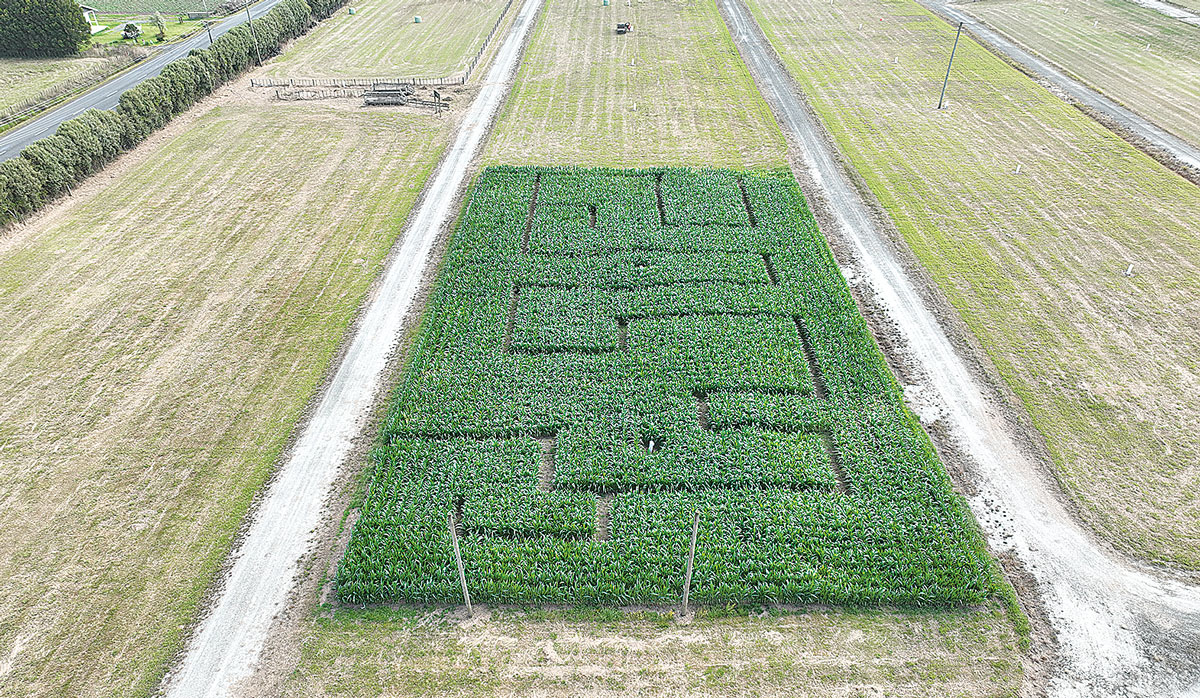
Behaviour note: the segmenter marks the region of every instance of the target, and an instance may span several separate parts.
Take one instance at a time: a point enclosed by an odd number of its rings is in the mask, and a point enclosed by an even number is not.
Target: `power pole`
[[[947,69],[941,94],[937,108],[939,110],[943,107],[944,97],[952,64],[963,25],[964,23],[960,22],[957,30],[955,39]]]
[[[210,48],[213,43],[213,38],[211,32],[211,26],[212,22],[207,20],[204,22],[204,26],[207,32],[208,36],[210,40]]]
[[[254,29],[252,19],[250,12],[250,1],[247,0],[246,9],[250,31],[255,48],[257,60],[257,65],[261,66],[261,54]]]

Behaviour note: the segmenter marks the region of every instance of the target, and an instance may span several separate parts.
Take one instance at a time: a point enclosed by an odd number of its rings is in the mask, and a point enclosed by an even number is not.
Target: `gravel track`
[[[1115,126],[1133,136],[1148,148],[1150,154],[1166,158],[1196,173],[1200,173],[1200,148],[1168,132],[1144,118],[1068,75],[1049,62],[1032,54],[1004,36],[957,8],[948,0],[916,0],[923,6],[953,23],[962,22],[964,28],[983,44],[1036,75],[1041,80],[1049,84],[1061,95],[1103,116],[1108,127]]]
[[[869,208],[838,163],[829,139],[798,97],[797,90],[742,0],[718,0],[732,35],[780,123],[797,148],[802,167],[828,202],[838,229],[825,231],[846,241],[854,256],[853,275],[866,284],[895,325],[902,349],[924,376],[921,387],[929,400],[919,412],[938,414],[952,439],[968,456],[979,482],[969,501],[995,553],[1013,552],[1034,579],[1058,641],[1059,656],[1047,689],[1055,697],[1200,696],[1200,587],[1159,578],[1128,563],[1095,541],[1072,517],[1040,463],[1028,455],[1013,435],[1003,410],[973,376],[892,249],[887,233],[874,224]]]
[[[1182,7],[1157,0],[1128,0],[1131,2],[1138,5],[1158,12],[1168,17],[1182,21],[1195,26],[1200,26],[1200,15],[1188,9]]]
[[[418,291],[435,239],[446,225],[480,147],[508,91],[525,42],[543,0],[526,0],[496,57],[478,95],[465,114],[460,130],[428,185],[424,199],[408,225],[399,248],[389,262],[379,287],[372,295],[342,361],[282,467],[264,497],[225,578],[223,588],[195,632],[178,668],[164,680],[165,694],[178,698],[231,695],[239,681],[250,676],[261,654],[275,616],[284,609],[302,558],[308,553],[326,502],[342,465],[383,390],[382,377],[399,340],[408,309]]]

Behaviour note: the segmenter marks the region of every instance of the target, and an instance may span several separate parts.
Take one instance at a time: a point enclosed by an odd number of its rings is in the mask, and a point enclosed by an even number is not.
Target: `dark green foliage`
[[[939,604],[979,601],[993,590],[992,568],[962,500],[954,494],[927,438],[911,414],[794,182],[789,175],[686,170],[636,171],[491,168],[481,174],[447,255],[411,366],[394,394],[361,512],[337,575],[338,597],[349,603],[456,601],[459,597],[447,518],[456,520],[472,597],[486,602],[669,603],[678,600],[693,511],[702,513],[692,597],[702,602],[797,602]]]
[[[76,54],[90,35],[90,28],[75,0],[0,0],[0,56],[32,58],[69,56]]]
[[[168,64],[159,76],[146,80],[122,94],[114,112],[90,111],[61,125],[56,135],[33,143],[22,151],[20,159],[26,164],[0,171],[0,225],[35,210],[149,135],[223,83],[238,75],[256,63],[259,54],[265,59],[279,51],[280,47],[344,4],[345,0],[284,0],[254,22],[253,31],[244,24],[221,36],[207,49],[192,51],[187,57]]]

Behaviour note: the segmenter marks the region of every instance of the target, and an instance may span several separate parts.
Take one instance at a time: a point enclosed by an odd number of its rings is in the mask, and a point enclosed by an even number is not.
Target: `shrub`
[[[149,135],[220,85],[236,76],[255,63],[259,52],[265,58],[278,52],[283,44],[301,34],[313,25],[314,12],[305,0],[284,0],[263,17],[254,21],[254,30],[242,25],[221,36],[208,49],[194,50],[186,57],[168,64],[159,76],[146,80],[122,94],[114,112],[91,110],[61,125],[55,135],[36,142],[27,147],[0,172],[0,225],[33,211]],[[322,18],[344,4],[345,0],[320,0]],[[31,0],[0,0],[0,3],[27,2]]]
[[[0,0],[0,56],[17,57],[42,57],[65,56],[76,54],[90,35],[90,27],[84,19],[78,4],[72,0]]]

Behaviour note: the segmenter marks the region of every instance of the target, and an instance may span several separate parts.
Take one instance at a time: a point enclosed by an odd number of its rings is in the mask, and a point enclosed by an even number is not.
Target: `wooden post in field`
[[[465,577],[465,573],[464,566],[462,561],[453,512],[448,515],[448,521],[458,573],[464,598],[467,608],[469,616],[474,614]]]
[[[257,61],[257,65],[261,66],[261,52],[257,40],[256,34],[254,30],[253,23],[250,11],[250,2],[248,1],[246,5],[247,21],[255,48]]]
[[[948,79],[963,25],[964,23],[960,22],[957,30],[955,39],[947,69],[942,90],[937,109],[941,109],[943,105]]]
[[[684,589],[683,587],[682,615],[686,616],[688,609],[688,602],[694,562],[694,558],[698,533],[698,528],[700,516],[699,511],[696,511],[694,515],[693,527],[691,538],[689,554],[686,567]]]

